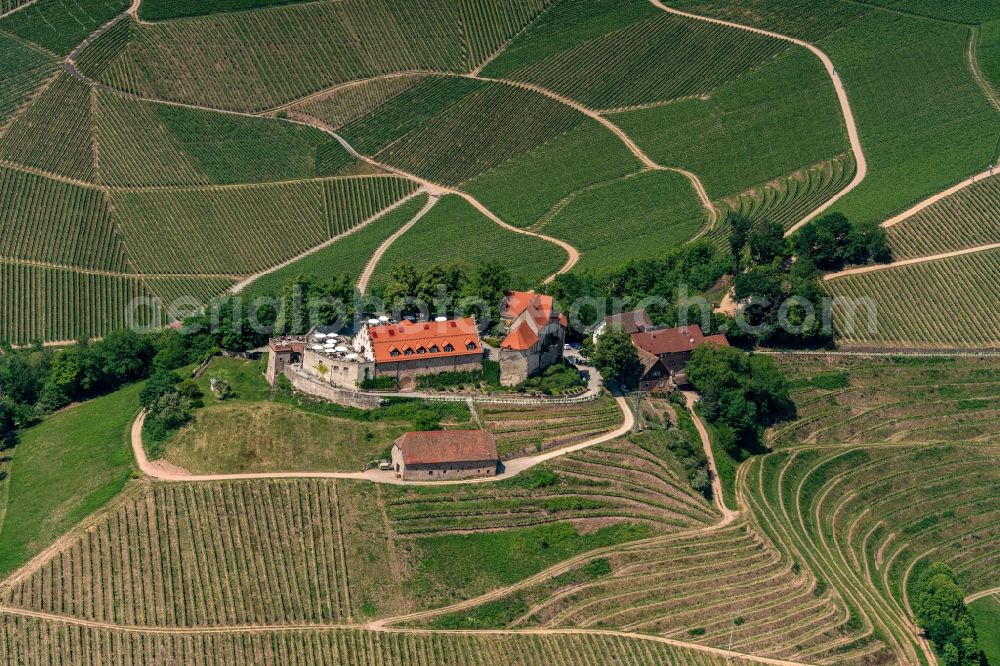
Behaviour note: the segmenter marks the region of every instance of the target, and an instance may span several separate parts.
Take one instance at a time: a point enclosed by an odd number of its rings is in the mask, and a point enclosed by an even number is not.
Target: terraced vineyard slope
[[[943,562],[954,569],[964,590],[975,591],[995,582],[1000,568],[1000,555],[997,551],[997,490],[1000,449],[996,444],[955,442],[902,446],[846,446],[788,449],[750,462],[741,469],[741,489],[752,512],[773,538],[808,562],[819,578],[827,581],[854,607],[854,623],[882,633],[899,660],[911,663],[929,661],[930,648],[919,640],[912,624],[908,585],[931,562]]]
[[[997,397],[1000,393],[1000,369],[996,361],[972,358],[876,358],[815,356],[778,357],[776,361],[789,378],[798,414],[797,419],[776,429],[769,437],[769,443],[776,448],[803,445],[861,444],[870,442],[923,443],[939,441],[996,442],[1000,436]]]

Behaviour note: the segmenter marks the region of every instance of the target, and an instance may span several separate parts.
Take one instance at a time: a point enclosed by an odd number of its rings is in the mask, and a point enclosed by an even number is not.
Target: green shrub
[[[564,361],[563,363],[553,365],[546,369],[542,374],[527,380],[516,387],[517,391],[535,391],[550,395],[560,395],[586,386],[586,382],[575,367]]]
[[[381,376],[362,380],[359,384],[359,388],[366,390],[397,390],[401,387],[398,378],[387,376]],[[419,378],[418,385],[419,387]]]

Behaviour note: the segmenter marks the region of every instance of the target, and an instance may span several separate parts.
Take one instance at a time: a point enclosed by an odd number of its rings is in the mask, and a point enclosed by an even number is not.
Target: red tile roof
[[[275,352],[288,352],[303,353],[307,344],[304,339],[282,338],[273,338],[269,340],[269,348]]]
[[[534,346],[539,340],[538,334],[533,330],[527,321],[522,321],[508,334],[501,344],[501,348],[523,351],[527,350]]]
[[[391,362],[415,358],[437,358],[467,355],[483,352],[474,317],[440,322],[409,322],[369,327],[376,362]],[[452,346],[452,351],[444,350],[448,345]],[[393,351],[399,352],[393,357]],[[435,347],[439,351],[432,351]]]
[[[452,430],[446,431],[412,432],[405,433],[393,443],[400,449],[404,463],[408,465],[425,465],[464,462],[498,461],[498,455],[495,441],[491,434],[484,430]]]
[[[728,347],[728,342],[723,334],[706,338],[698,325],[692,325],[687,327],[682,327],[633,333],[631,337],[634,345],[638,348],[652,354],[658,355],[692,351],[702,344],[711,343]]]
[[[554,308],[553,296],[537,294],[533,292],[511,291],[506,296],[501,314],[502,318],[509,321],[513,320],[530,308],[532,317],[544,323],[551,319]]]
[[[510,324],[527,312],[527,317],[522,318],[520,323],[512,329],[501,345],[503,349],[528,350],[539,340],[537,332],[547,325],[555,315],[555,307],[553,297],[532,292],[510,291],[505,298],[500,317],[506,322]],[[564,314],[558,313],[558,319],[561,326],[567,326],[568,320]],[[534,328],[529,325],[527,318],[531,319],[535,324]]]

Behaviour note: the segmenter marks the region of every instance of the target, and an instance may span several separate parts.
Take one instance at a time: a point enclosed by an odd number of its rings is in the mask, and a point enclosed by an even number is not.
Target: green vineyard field
[[[0,158],[68,178],[93,182],[96,155],[93,137],[93,121],[91,111],[92,90],[63,72],[18,118],[0,139]]]
[[[751,658],[706,653],[637,637],[622,637],[611,635],[448,635],[427,633],[372,632],[358,629],[333,631],[307,630],[274,632],[168,635],[83,628],[27,618],[4,616],[0,628],[0,656],[25,666],[76,666],[81,663],[74,655],[99,654],[105,666],[138,666],[151,663],[209,663],[219,666],[241,666],[250,662],[273,666],[315,666],[333,664],[348,666],[376,666],[407,663],[433,664],[443,660],[457,666],[540,666],[575,663],[589,666],[613,661],[622,666],[674,665],[703,666],[750,666],[761,663]]]
[[[95,30],[114,17],[127,9],[129,5],[128,0],[38,0],[30,4],[25,3],[24,8],[0,21],[0,31],[14,34],[60,56],[65,56]]]
[[[427,75],[415,74],[407,74],[383,78],[376,78],[348,84],[312,99],[308,99],[292,107],[294,111],[316,119],[335,129],[360,118],[390,102],[396,97],[404,93],[413,87],[427,80]]]
[[[133,309],[129,306],[139,298],[143,303],[152,296],[138,278],[111,276],[0,261],[0,339],[16,344],[28,344],[36,340],[60,341],[75,340],[82,337],[101,336],[132,324],[159,326],[168,323],[162,319],[151,321],[148,309],[144,307]]]
[[[396,178],[371,177],[338,179],[274,185],[242,186],[213,189],[179,189],[138,191],[118,190],[112,194],[116,221],[121,229],[133,263],[138,270],[149,273],[179,273],[245,275],[273,266],[327,240],[364,220],[413,190],[413,184]]]
[[[991,250],[923,263],[833,279],[822,284],[834,298],[845,299],[833,306],[833,324],[838,335],[845,344],[911,347],[1000,348],[1000,337],[996,325],[996,303],[1000,301],[1000,286],[996,279],[1000,266],[1000,250]],[[920,303],[919,316],[914,316],[914,303]],[[850,315],[854,304],[854,320]]]
[[[123,272],[126,267],[126,259],[120,236],[113,225],[106,196],[98,190],[79,187],[25,172],[0,167],[0,216],[4,231],[0,238],[0,257]]]
[[[1000,239],[1000,217],[996,212],[1000,207],[1000,177],[983,180],[939,201],[911,217],[888,228],[887,232],[894,256],[898,259],[926,256],[995,243]]]
[[[707,221],[705,212],[691,184],[685,176],[670,171],[650,171],[597,186],[571,197],[544,219],[538,228],[545,233],[569,242],[582,253],[579,269],[615,268],[621,264],[621,255],[637,260],[656,257],[691,239]],[[613,246],[613,253],[607,250]]]
[[[810,663],[823,663],[834,658],[845,664],[885,655],[884,643],[850,626],[847,610],[836,597],[823,591],[808,570],[801,570],[756,531],[746,525],[738,524],[702,534],[680,534],[620,548],[604,555],[604,571],[595,576],[592,565],[572,569],[516,593],[508,606],[531,611],[502,617],[509,628],[542,627],[618,628],[741,651]],[[429,620],[433,626],[463,625],[480,616],[475,610],[465,616],[458,614]]]
[[[37,569],[7,584],[2,594],[7,604],[130,625],[203,627],[253,623],[266,624],[345,623],[368,607],[390,613],[406,603],[397,587],[383,579],[384,567],[394,565],[374,500],[375,491],[370,484],[344,484],[321,480],[156,485],[129,493],[108,510],[92,529],[79,535]]]
[[[464,184],[463,189],[474,195],[504,220],[519,227],[531,226],[568,197],[610,180],[634,173],[642,166],[617,137],[597,123],[589,120],[567,133],[529,152],[508,161]]]
[[[327,247],[286,267],[255,280],[242,293],[249,297],[277,294],[290,281],[300,276],[312,277],[321,280],[333,280],[345,272],[353,278],[358,277],[377,248],[390,236],[414,217],[427,202],[427,195],[422,195],[404,204],[375,221]]]
[[[377,266],[372,279],[372,286],[385,284],[390,280],[392,269],[403,261],[422,271],[434,265],[446,266],[458,264],[472,270],[489,260],[497,260],[510,269],[515,284],[527,287],[534,286],[547,276],[557,271],[566,261],[566,252],[551,242],[505,230],[486,218],[463,199],[454,195],[444,197],[414,226],[389,247]]]
[[[254,11],[214,15],[133,27],[131,41],[101,73],[92,72],[103,82],[117,88],[134,85],[137,76],[141,87],[164,99],[240,111],[260,111],[285,104],[341,83],[387,73],[417,69],[458,72],[469,70],[525,26],[546,6],[544,0],[521,0],[499,4],[485,0],[469,0],[459,3],[437,0],[416,4],[396,1],[351,0],[347,2],[292,4]],[[242,85],[232,86],[231,80],[239,80]]]
[[[140,15],[144,20],[155,21],[183,17],[244,10],[302,2],[307,0],[155,0],[147,0],[140,6]]]
[[[543,41],[545,51],[551,49],[552,35],[543,28],[525,33],[511,47],[484,72],[489,75],[495,70],[503,71],[506,77],[535,84],[575,99],[593,108],[606,109],[663,103],[674,100],[707,96],[727,82],[771,59],[789,47],[786,43],[766,37],[666,14],[644,0],[613,4],[593,0],[583,3],[563,3],[561,8],[564,13],[571,9],[586,16],[603,11],[599,20],[608,23],[606,32],[596,38],[584,33],[575,44],[564,37],[556,42],[563,49],[536,62],[524,57],[541,49],[532,46],[531,41]],[[621,14],[634,16],[634,21],[623,27]],[[581,18],[567,17],[571,25]],[[588,29],[598,21],[596,17],[587,24]]]
[[[684,167],[698,174],[712,199],[728,197],[841,154],[847,150],[846,136],[832,87],[819,62],[804,49],[790,49],[757,68],[732,79],[713,89],[709,98],[684,99],[668,105],[613,114],[609,117],[625,130],[660,164]]]
[[[389,101],[387,105],[342,128],[343,134],[361,152],[373,155],[380,161],[435,182],[447,185],[457,185],[561,135],[587,120],[583,114],[561,103],[534,92],[502,84],[482,84],[461,79],[454,81],[432,79],[426,84],[419,84]],[[414,106],[414,97],[421,102]]]
[[[1000,433],[996,398],[1000,390],[1000,364],[990,360],[962,358],[891,358],[881,359],[818,356],[789,358],[779,357],[775,360],[789,380],[797,410],[797,419],[779,427],[770,434],[769,443],[776,448],[800,445],[860,444],[885,441],[920,444],[932,441],[996,441]]]
[[[880,221],[935,192],[984,169],[993,158],[1000,129],[1000,116],[968,68],[970,28],[896,11],[886,11],[869,4],[835,0],[752,0],[742,5],[742,10],[723,0],[684,0],[674,4],[680,9],[773,30],[812,42],[828,53],[846,87],[856,119],[870,170],[864,182],[837,205],[853,221]],[[942,3],[929,0],[917,3],[916,11],[934,7],[944,12],[958,11],[979,18],[986,3]]]
[[[14,112],[29,100],[31,96],[56,70],[55,60],[49,54],[14,36],[0,32],[0,51],[5,55],[0,64],[0,126],[1,131]]]
[[[97,126],[100,178],[105,185],[122,187],[172,185],[230,184],[293,180],[333,175],[356,164],[350,155],[331,137],[316,129],[270,119],[245,117],[132,101],[115,94],[98,93],[98,117]],[[138,143],[135,138],[141,135],[144,140]]]
[[[740,472],[750,508],[775,539],[800,553],[819,576],[840,592],[856,614],[858,623],[883,634],[900,659],[912,664],[925,659],[911,627],[908,586],[925,566],[939,561],[954,569],[961,587],[970,593],[995,583],[1000,566],[1000,556],[995,547],[998,536],[997,490],[1000,450],[996,445],[955,443],[914,446],[797,448],[754,459]]]

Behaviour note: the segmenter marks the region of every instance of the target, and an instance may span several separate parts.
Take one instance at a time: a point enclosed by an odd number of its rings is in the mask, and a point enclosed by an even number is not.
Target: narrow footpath
[[[713,501],[724,518],[718,527],[726,525],[732,522],[739,516],[738,512],[730,509],[726,506],[721,481],[715,461],[711,441],[707,429],[695,409],[699,396],[693,391],[683,391],[687,407],[698,433],[708,462],[712,488]]]

